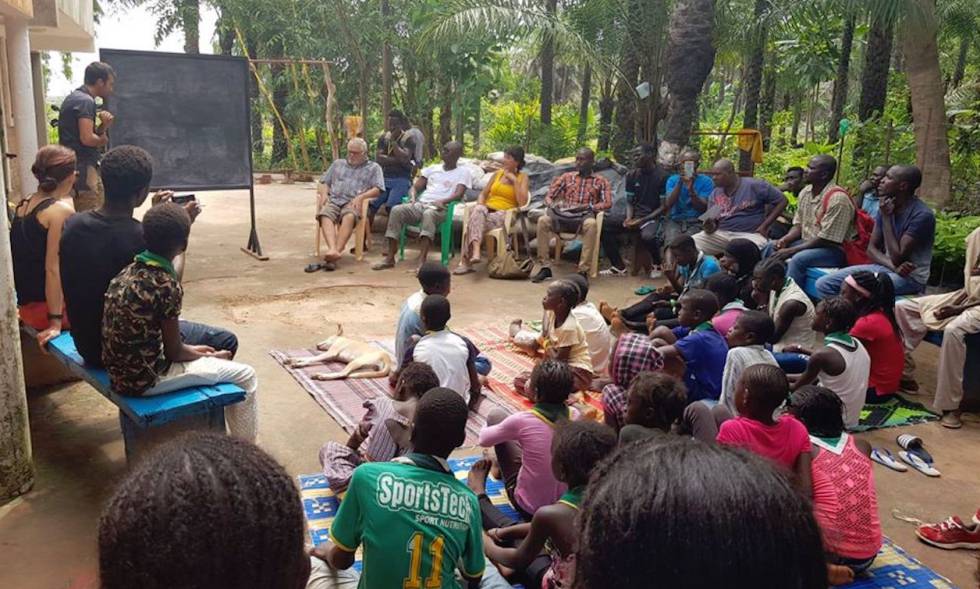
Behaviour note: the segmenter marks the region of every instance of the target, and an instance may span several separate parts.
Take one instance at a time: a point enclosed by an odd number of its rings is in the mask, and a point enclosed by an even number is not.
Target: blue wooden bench
[[[221,384],[187,388],[168,393],[145,397],[121,396],[111,389],[107,372],[103,369],[86,365],[77,350],[70,333],[63,333],[48,343],[48,351],[74,374],[88,383],[119,408],[119,416],[128,460],[137,454],[140,448],[151,443],[156,443],[187,429],[209,429],[225,432],[224,407],[244,400],[246,392],[235,384]]]

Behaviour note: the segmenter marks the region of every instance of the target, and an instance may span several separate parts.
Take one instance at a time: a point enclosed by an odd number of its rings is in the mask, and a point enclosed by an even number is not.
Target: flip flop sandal
[[[895,459],[889,450],[882,448],[874,448],[872,451],[870,456],[871,460],[897,472],[908,472],[908,467]]]
[[[323,270],[326,271],[330,272],[335,271],[337,266],[335,262],[327,262],[323,264]]]
[[[383,270],[392,268],[396,267],[394,262],[381,261],[376,263],[370,268],[375,271]]]
[[[471,267],[466,267],[460,266],[453,270],[452,274],[458,276],[474,273],[476,270]]]
[[[912,451],[900,451],[899,454],[900,458],[911,466],[916,470],[929,477],[940,477],[941,473],[933,467],[931,461],[927,462],[920,456]]]
[[[644,296],[652,293],[656,290],[652,287],[648,286],[642,286],[634,290],[634,294],[641,296]]]
[[[312,263],[308,265],[304,268],[304,272],[308,273],[312,273],[323,270],[325,269],[326,263],[322,262]]]
[[[925,449],[922,439],[917,436],[910,434],[902,434],[897,437],[896,441],[899,447],[919,456],[924,462],[931,464],[935,461]]]

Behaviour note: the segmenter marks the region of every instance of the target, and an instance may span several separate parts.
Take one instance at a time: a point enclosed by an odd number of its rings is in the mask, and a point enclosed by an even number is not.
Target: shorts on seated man
[[[368,159],[366,142],[360,138],[354,138],[347,143],[347,159],[339,159],[333,162],[320,180],[317,197],[317,220],[327,245],[323,263],[312,264],[306,267],[307,272],[322,270],[335,270],[335,264],[342,256],[348,242],[361,215],[364,201],[376,198],[385,189],[385,183],[380,165]]]

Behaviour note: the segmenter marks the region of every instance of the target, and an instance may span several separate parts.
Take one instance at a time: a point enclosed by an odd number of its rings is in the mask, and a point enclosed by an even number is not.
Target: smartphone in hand
[[[183,195],[173,195],[171,198],[171,202],[182,205],[191,202],[196,201],[196,194],[185,194]]]

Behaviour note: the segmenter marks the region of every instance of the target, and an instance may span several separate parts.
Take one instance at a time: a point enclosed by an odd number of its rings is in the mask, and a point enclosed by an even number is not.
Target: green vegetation
[[[920,194],[938,209],[966,215],[980,214],[980,52],[977,41],[980,0],[561,0],[205,0],[220,12],[215,51],[269,61],[256,63],[257,81],[252,90],[254,144],[257,167],[321,170],[343,145],[345,116],[360,115],[369,141],[383,132],[384,113],[391,108],[403,110],[427,137],[427,157],[437,156],[436,146],[451,139],[463,141],[468,155],[479,156],[515,143],[550,159],[570,156],[584,142],[623,161],[635,143],[660,140],[662,158],[669,160],[686,144],[700,147],[706,164],[719,155],[738,160],[744,170],[753,166],[733,137],[742,127],[760,130],[765,140],[765,159],[752,172],[775,182],[789,165],[803,165],[813,153],[841,155],[840,183],[853,189],[876,164],[918,162],[925,175]],[[200,0],[99,0],[103,7],[146,5],[158,16],[158,36],[182,30],[188,52],[197,46]],[[281,61],[290,58],[330,61],[329,72],[318,64]],[[954,244],[942,248],[945,264],[954,264]],[[840,120],[848,119],[851,129],[841,138]],[[642,98],[636,89],[643,84],[650,90]]]

